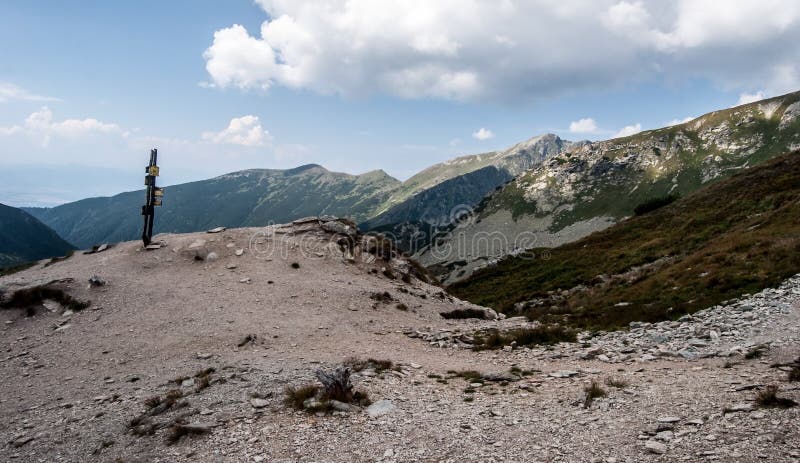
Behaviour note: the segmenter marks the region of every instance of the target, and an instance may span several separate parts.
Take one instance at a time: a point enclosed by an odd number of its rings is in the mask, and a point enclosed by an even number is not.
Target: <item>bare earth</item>
[[[800,286],[763,299],[777,303],[754,311],[747,324],[708,342],[721,345],[716,355],[644,357],[644,348],[622,355],[608,345],[626,345],[618,334],[601,337],[586,344],[476,352],[407,336],[412,331],[460,330],[466,333],[477,327],[509,324],[515,321],[447,321],[438,313],[470,305],[443,295],[441,289],[414,279],[409,283],[383,275],[386,263],[356,252],[354,262],[344,259],[331,234],[313,226],[282,226],[288,233],[252,238],[264,229],[236,229],[214,234],[159,235],[166,247],[145,252],[138,242],[122,243],[96,255],[77,254],[64,261],[0,278],[0,287],[9,292],[26,285],[72,278],[59,284],[77,299],[91,301],[91,307],[67,316],[41,308],[29,319],[22,310],[0,310],[0,461],[247,462],[451,462],[798,461],[800,457],[800,408],[759,408],[754,405],[755,392],[769,384],[779,385],[781,396],[800,402],[800,383],[787,381],[787,372],[770,365],[791,362],[800,355]],[[387,359],[401,366],[395,371],[355,373],[353,381],[375,401],[388,400],[392,406],[384,415],[363,410],[320,415],[294,410],[283,403],[285,387],[314,382],[315,369],[336,367],[349,357]],[[181,389],[186,406],[152,418],[164,424],[178,416],[212,432],[186,436],[170,446],[165,439],[168,429],[157,429],[153,435],[135,436],[128,423],[147,410],[145,399]],[[471,383],[446,372],[468,370],[508,375],[513,366],[527,373],[503,381]],[[608,394],[584,409],[584,387],[596,378]],[[196,379],[180,380],[212,366],[209,387],[198,391]],[[765,345],[762,357],[747,359],[741,354],[757,343]],[[584,355],[586,351],[605,342],[611,355]],[[391,302],[374,301],[369,296],[386,291],[394,298]],[[91,289],[87,281],[94,274],[108,283]],[[268,258],[262,251],[281,240],[280,249]],[[627,383],[616,388],[603,383],[612,377]],[[218,259],[195,260],[213,251]],[[254,340],[239,346],[248,334]]]

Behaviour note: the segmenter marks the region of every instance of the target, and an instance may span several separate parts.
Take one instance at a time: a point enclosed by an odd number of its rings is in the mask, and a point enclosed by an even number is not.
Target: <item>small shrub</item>
[[[387,303],[394,301],[394,299],[391,294],[387,291],[383,291],[385,292],[377,292],[373,293],[370,295],[370,299],[380,302]]]
[[[172,445],[178,442],[183,437],[189,435],[197,435],[209,433],[209,429],[202,427],[187,426],[183,423],[176,422],[170,427],[166,437],[166,441],[167,445]]]
[[[482,382],[483,375],[479,372],[474,370],[463,370],[457,371],[451,370],[447,372],[453,376],[451,377],[459,377],[464,379],[470,382]]]
[[[750,360],[757,359],[761,358],[764,354],[766,350],[767,349],[763,346],[756,346],[751,349],[747,352],[745,353],[744,358]]]
[[[285,403],[294,408],[300,410],[304,410],[304,403],[307,399],[315,397],[319,391],[319,386],[310,384],[297,388],[288,385],[285,392]]]
[[[472,396],[467,396],[463,398],[464,403],[465,402],[472,402],[474,401],[474,397]]]
[[[409,308],[406,304],[402,303],[398,303],[396,306],[397,309],[403,311],[408,311],[409,309]]]
[[[613,387],[619,389],[623,389],[629,386],[629,382],[621,378],[617,378],[609,377],[605,379],[605,384],[611,387]]]
[[[561,325],[540,325],[534,328],[523,328],[502,332],[495,330],[491,330],[488,335],[476,334],[474,348],[477,350],[490,349],[497,349],[513,343],[518,346],[537,345],[551,345],[560,342],[576,342],[577,338],[577,330],[565,327]]]
[[[771,408],[790,408],[796,406],[796,402],[788,398],[778,397],[778,393],[779,389],[777,385],[768,385],[756,394],[756,402],[760,407]]]
[[[446,319],[485,319],[485,313],[483,310],[471,308],[467,308],[465,309],[457,309],[447,312],[443,312],[439,314]]]
[[[396,280],[396,276],[392,270],[388,268],[384,268],[386,269],[383,269],[382,274],[386,277],[392,280]]]
[[[583,404],[584,408],[589,408],[595,398],[603,397],[606,396],[606,392],[600,385],[598,381],[592,380],[590,384],[584,388],[585,394],[586,392],[586,397]]]
[[[26,309],[26,313],[29,317],[35,314],[36,307],[40,306],[45,300],[53,300],[59,303],[67,310],[71,310],[77,312],[89,307],[90,303],[77,300],[73,298],[60,289],[44,285],[19,290],[13,293],[10,299],[2,303],[1,308],[15,308]]]
[[[352,357],[344,360],[344,365],[348,367],[353,371],[358,372],[368,369],[372,369],[377,373],[396,368],[391,360],[369,358],[365,360]]]
[[[300,268],[300,264],[296,262],[293,262],[291,265],[292,268],[294,269],[298,269]]]

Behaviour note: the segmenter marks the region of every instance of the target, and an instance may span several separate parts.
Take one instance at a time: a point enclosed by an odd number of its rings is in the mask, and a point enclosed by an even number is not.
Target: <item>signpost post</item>
[[[144,222],[142,236],[142,240],[145,246],[150,245],[152,237],[154,218],[154,207],[162,205],[163,189],[156,187],[156,178],[159,174],[159,168],[157,165],[157,149],[152,149],[150,155],[150,160],[148,165],[145,169],[146,202],[142,209],[142,214],[144,217]]]

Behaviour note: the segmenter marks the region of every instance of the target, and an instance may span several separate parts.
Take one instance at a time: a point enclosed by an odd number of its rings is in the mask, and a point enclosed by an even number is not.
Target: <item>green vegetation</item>
[[[530,301],[521,311],[531,319],[588,329],[617,329],[633,321],[652,322],[676,318],[739,296],[773,286],[800,271],[800,152],[786,154],[708,186],[671,204],[641,216],[635,216],[576,242],[548,250],[550,259],[508,258],[450,286],[449,290],[457,297],[507,313],[515,313],[515,303]],[[615,275],[625,275],[610,284],[606,282]],[[560,291],[574,289],[562,297],[556,297]],[[534,249],[533,254],[539,256],[543,250]]]
[[[551,345],[560,342],[576,342],[577,330],[554,324],[552,325],[541,325],[534,328],[522,328],[506,331],[491,330],[486,334],[476,334],[474,346],[475,350],[496,349],[511,345],[519,346],[538,345]]]
[[[73,250],[73,246],[66,242],[47,226],[23,210],[0,204],[0,275],[7,275],[21,270],[25,264],[46,258],[63,255]]]

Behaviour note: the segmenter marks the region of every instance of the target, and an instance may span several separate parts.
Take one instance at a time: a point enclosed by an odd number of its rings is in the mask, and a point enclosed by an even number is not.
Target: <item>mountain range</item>
[[[330,172],[321,166],[312,164],[288,170],[254,169],[231,173],[212,179],[166,187],[163,207],[156,212],[155,232],[191,232],[219,226],[232,227],[256,226],[286,222],[305,216],[325,214],[348,217],[370,229],[382,226],[393,229],[400,224],[416,222],[439,223],[458,205],[474,206],[490,191],[532,166],[570,145],[553,134],[534,138],[503,151],[467,156],[432,166],[402,183],[380,170],[358,175]],[[139,213],[144,197],[143,190],[106,197],[90,198],[51,208],[24,208],[54,229],[69,242],[83,248],[102,243],[136,239],[140,235],[141,220]]]
[[[617,139],[594,142],[569,142],[551,134],[535,137],[504,150],[456,158],[430,167],[402,182],[379,170],[357,175],[332,172],[313,164],[287,170],[254,169],[231,173],[212,179],[165,187],[164,205],[157,213],[155,232],[190,232],[219,226],[232,227],[257,226],[285,222],[305,216],[324,214],[348,217],[359,223],[362,229],[387,233],[446,283],[452,283],[497,260],[532,247],[553,247],[583,238],[631,216],[638,205],[653,200],[688,195],[699,188],[800,146],[800,92],[714,112],[688,122]],[[140,233],[142,190],[106,197],[90,198],[52,208],[24,208],[73,245],[84,248],[101,243],[136,239]]]
[[[54,256],[63,256],[75,248],[65,241],[54,231],[26,212],[16,208],[0,204],[0,267],[12,266]]]
[[[800,92],[782,96],[707,114],[685,123],[607,141],[580,143],[532,168],[483,200],[473,213],[416,255],[421,263],[435,271],[442,281],[450,283],[467,276],[477,269],[495,262],[498,258],[534,247],[552,247],[573,241],[608,227],[633,214],[637,205],[662,198],[688,195],[703,186],[728,177],[739,171],[800,147]]]

